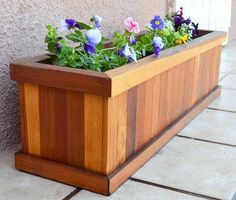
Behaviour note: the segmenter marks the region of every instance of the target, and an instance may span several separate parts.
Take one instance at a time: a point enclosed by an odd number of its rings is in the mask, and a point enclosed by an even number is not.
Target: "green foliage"
[[[45,37],[45,42],[47,45],[48,51],[51,52],[53,57],[55,57],[55,64],[66,67],[77,68],[103,72],[123,65],[130,61],[130,57],[121,55],[120,52],[128,43],[129,52],[135,52],[137,59],[139,59],[154,53],[153,41],[154,37],[160,37],[164,44],[163,50],[189,41],[192,37],[192,31],[189,25],[183,24],[177,31],[174,26],[173,17],[168,17],[164,22],[164,28],[161,30],[154,30],[149,26],[146,31],[142,36],[136,36],[131,32],[126,31],[123,33],[115,32],[112,39],[113,45],[111,48],[104,44],[109,40],[103,37],[100,43],[96,45],[96,51],[92,54],[88,53],[84,47],[85,44],[90,44],[86,36],[86,31],[95,27],[81,22],[76,22],[80,27],[80,29],[74,27],[70,27],[66,35],[60,35],[57,28],[54,28],[50,25],[46,26],[48,31]],[[137,41],[133,43],[132,39]]]

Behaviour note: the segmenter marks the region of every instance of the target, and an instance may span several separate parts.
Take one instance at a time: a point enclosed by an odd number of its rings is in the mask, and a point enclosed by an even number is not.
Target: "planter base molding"
[[[17,169],[60,182],[77,187],[89,190],[90,191],[106,195],[111,195],[115,191],[131,176],[165,145],[182,129],[193,119],[200,113],[215,99],[220,95],[220,87],[218,86],[207,95],[202,98],[192,107],[184,113],[156,137],[154,138],[146,145],[139,151],[131,157],[117,169],[112,173],[108,176],[95,173],[88,170],[81,169],[60,163],[43,159],[26,154],[21,151],[16,153],[15,158],[15,164]]]

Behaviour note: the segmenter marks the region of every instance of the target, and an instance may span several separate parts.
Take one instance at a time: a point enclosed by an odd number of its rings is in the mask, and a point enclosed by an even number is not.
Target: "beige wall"
[[[236,39],[236,0],[232,0],[232,4],[231,15],[231,26],[229,30],[229,41],[235,39]]]
[[[103,22],[102,24],[104,28],[103,33],[107,35],[115,30],[122,30],[123,26],[123,22],[126,17],[131,16],[140,23],[142,30],[145,26],[154,15],[158,14],[164,16],[166,12],[166,0],[111,0],[53,0],[5,0],[1,1],[0,12],[0,21],[1,25],[0,34],[0,150],[7,149],[19,142],[19,120],[17,84],[9,79],[9,63],[14,60],[23,57],[43,54],[45,46],[43,42],[45,33],[45,28],[46,24],[51,23],[58,25],[60,20],[69,17],[73,17],[86,22],[92,14],[97,14],[103,17]]]

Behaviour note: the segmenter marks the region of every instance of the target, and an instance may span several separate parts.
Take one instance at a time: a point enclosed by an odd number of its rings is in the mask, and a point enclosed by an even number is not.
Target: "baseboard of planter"
[[[163,147],[180,131],[200,113],[216,98],[220,95],[220,87],[218,86],[200,100],[190,109],[184,113],[170,125],[159,135],[146,145],[137,153],[134,155],[111,174],[108,176],[102,175],[86,170],[73,167],[57,162],[47,160],[36,157],[26,154],[21,151],[15,154],[15,164],[17,169],[36,175],[60,182],[102,194],[109,195],[116,191],[119,187],[154,155]]]

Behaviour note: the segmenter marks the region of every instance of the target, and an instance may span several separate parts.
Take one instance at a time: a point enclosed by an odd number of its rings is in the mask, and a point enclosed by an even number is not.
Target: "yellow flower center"
[[[155,24],[158,25],[161,23],[159,21],[155,21]]]

